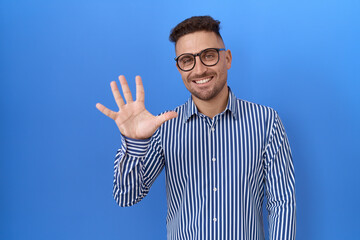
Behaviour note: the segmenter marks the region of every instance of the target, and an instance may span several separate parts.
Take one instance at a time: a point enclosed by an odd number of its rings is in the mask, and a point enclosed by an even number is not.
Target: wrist
[[[122,135],[122,143],[124,147],[125,145],[126,151],[127,153],[134,156],[145,156],[146,153],[148,148],[149,143],[151,138],[143,139],[135,139]]]

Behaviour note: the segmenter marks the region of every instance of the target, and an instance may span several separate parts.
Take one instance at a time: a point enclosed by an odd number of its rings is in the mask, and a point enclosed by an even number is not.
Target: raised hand
[[[119,108],[119,112],[115,112],[98,103],[96,105],[97,109],[107,116],[114,120],[123,136],[135,139],[146,139],[151,137],[154,133],[164,122],[176,117],[177,117],[177,113],[172,111],[171,112],[167,112],[159,116],[155,116],[146,110],[144,103],[144,99],[145,95],[143,85],[140,76],[136,76],[136,100],[134,101],[125,77],[121,75],[119,79],[126,103],[124,101],[120,93],[115,81],[111,82],[111,87],[114,98]]]

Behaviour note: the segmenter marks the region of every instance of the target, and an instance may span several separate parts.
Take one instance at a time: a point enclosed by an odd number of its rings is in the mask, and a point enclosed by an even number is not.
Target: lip
[[[209,83],[213,78],[213,76],[207,76],[202,78],[196,79],[192,79],[192,82],[196,84],[197,85],[203,85]]]

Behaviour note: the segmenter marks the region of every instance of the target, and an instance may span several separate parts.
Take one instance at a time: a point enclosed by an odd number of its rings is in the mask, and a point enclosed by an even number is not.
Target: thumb
[[[178,116],[177,112],[171,111],[164,113],[156,117],[156,124],[158,127],[162,125],[165,122],[172,119],[177,117]]]

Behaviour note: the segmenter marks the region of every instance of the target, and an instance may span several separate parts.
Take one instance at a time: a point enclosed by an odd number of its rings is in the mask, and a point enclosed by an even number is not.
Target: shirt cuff
[[[126,153],[133,156],[141,157],[145,156],[150,142],[150,138],[146,139],[140,139],[142,140],[134,139],[130,138],[123,135],[122,136],[122,144],[125,148]]]

